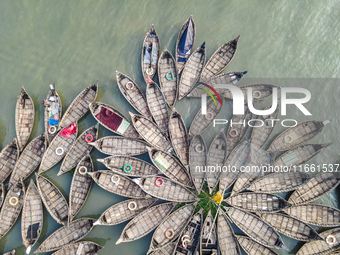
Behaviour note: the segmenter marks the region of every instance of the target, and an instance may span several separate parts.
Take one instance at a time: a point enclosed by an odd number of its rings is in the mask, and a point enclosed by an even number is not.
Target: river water
[[[78,1],[48,1],[0,0],[1,25],[0,30],[0,144],[2,148],[15,137],[14,114],[16,99],[22,83],[33,99],[36,109],[35,124],[31,139],[43,132],[43,107],[40,103],[46,96],[49,83],[55,82],[57,90],[62,99],[64,110],[79,92],[89,84],[99,81],[99,92],[97,100],[110,104],[128,116],[128,111],[135,111],[127,103],[117,87],[115,77],[116,69],[132,77],[141,87],[145,91],[140,65],[141,44],[148,30],[153,22],[160,37],[162,49],[165,45],[173,54],[178,31],[191,12],[197,25],[195,49],[205,40],[208,58],[222,44],[241,34],[237,55],[229,66],[228,71],[249,71],[241,83],[269,82],[282,86],[294,86],[307,87],[313,96],[306,106],[313,116],[304,116],[294,108],[289,108],[288,115],[280,118],[293,118],[299,121],[332,119],[332,123],[313,141],[317,143],[334,142],[312,162],[318,164],[339,162],[339,138],[338,129],[340,118],[338,98],[340,90],[338,80],[340,71],[339,46],[340,30],[339,21],[340,11],[339,7],[340,1],[333,0],[325,1],[235,1],[129,1],[90,0]],[[131,243],[114,245],[126,223],[111,227],[97,226],[85,239],[94,241],[106,247],[99,254],[145,254],[149,246],[151,235]],[[88,216],[96,218],[110,206],[125,199],[104,191],[94,184],[87,203],[78,216]],[[9,234],[0,240],[0,253],[15,248],[19,254],[24,254],[24,247],[21,243],[20,219]],[[59,164],[45,174],[68,196],[72,174],[68,173],[58,177]],[[182,114],[188,126],[200,106],[196,98],[176,104],[177,110]],[[40,242],[60,227],[45,211],[45,223]],[[337,190],[318,201],[338,208]],[[96,123],[91,115],[87,115],[79,122],[80,132]],[[293,255],[302,244],[283,236],[287,247],[291,249]],[[208,145],[213,137],[222,127],[211,128],[204,133]],[[228,119],[231,115],[231,102],[227,102],[221,115]],[[100,136],[113,135],[101,126]],[[93,159],[105,157],[97,151],[93,151]],[[103,165],[94,162],[96,169],[103,169]],[[284,129],[277,126],[275,134]],[[278,251],[279,254],[289,254],[285,251]],[[148,160],[147,155],[139,157]]]

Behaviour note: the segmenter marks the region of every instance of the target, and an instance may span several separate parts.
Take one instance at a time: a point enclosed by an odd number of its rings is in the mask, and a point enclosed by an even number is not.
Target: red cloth
[[[147,79],[148,83],[153,83],[152,79],[148,76],[147,75]]]
[[[77,132],[77,127],[75,123],[72,123],[69,127],[65,127],[59,134],[59,136],[62,136],[66,138],[70,138],[71,135]]]
[[[111,129],[115,131],[117,131],[118,127],[119,127],[123,120],[122,118],[110,110],[102,106],[101,109],[100,113],[97,114],[96,117],[98,120]]]

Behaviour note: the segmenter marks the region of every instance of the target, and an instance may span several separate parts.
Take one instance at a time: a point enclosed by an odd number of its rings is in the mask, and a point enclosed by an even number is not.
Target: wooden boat
[[[227,67],[234,57],[236,53],[237,49],[237,45],[240,35],[234,39],[224,44],[218,48],[210,58],[203,69],[201,76],[201,78],[206,79],[216,75],[220,73]]]
[[[20,214],[22,208],[25,195],[25,189],[24,182],[20,181],[10,188],[4,200],[4,202],[0,212],[0,239],[4,237],[13,226],[17,220]]]
[[[131,199],[125,200],[110,207],[104,212],[101,215],[98,219],[93,225],[103,225],[107,226],[111,225],[116,225],[129,220],[142,213],[148,210],[148,208],[156,202],[156,199],[150,198],[146,199]]]
[[[149,109],[147,105],[146,99],[142,91],[139,87],[131,78],[124,74],[116,70],[116,76],[118,88],[119,88],[122,94],[125,98],[135,110],[146,117],[150,118],[152,117]]]
[[[41,199],[37,188],[34,183],[33,179],[31,179],[23,202],[23,206],[21,226],[21,232],[23,243],[26,247],[26,254],[30,254],[32,248],[38,240],[40,236],[42,230],[43,224],[43,208]]]
[[[319,235],[325,240],[322,240],[312,241],[304,244],[297,253],[297,255],[316,255],[329,254],[333,251],[337,250],[340,246],[340,228],[334,228],[321,232]]]
[[[60,228],[53,233],[42,242],[42,243],[34,253],[38,253],[49,252],[63,248],[67,245],[76,242],[84,237],[92,230],[95,219],[89,218],[80,218],[71,222],[68,226],[64,226]]]
[[[67,152],[59,170],[58,175],[58,176],[62,174],[67,172],[77,166],[77,165],[82,158],[86,155],[90,153],[93,147],[90,143],[96,141],[98,136],[98,133],[99,125],[97,122],[97,124],[89,128],[82,133],[75,141],[72,145],[68,152]]]
[[[124,242],[129,242],[137,240],[147,235],[159,225],[171,212],[175,208],[176,203],[162,203],[149,208],[145,209],[128,223],[123,230],[121,235],[116,244]]]
[[[328,193],[337,187],[340,183],[340,179],[335,174],[331,172],[326,172],[328,173],[323,173],[319,174],[315,177],[310,179],[305,185],[295,190],[291,195],[287,201],[296,205],[308,203],[313,201],[319,198]]]
[[[323,240],[313,228],[299,220],[293,218],[287,215],[280,213],[266,213],[261,215],[261,219],[268,223],[270,225],[279,232],[291,238],[302,241],[307,242],[315,240]]]
[[[76,122],[84,116],[89,110],[89,104],[94,102],[97,96],[98,90],[98,82],[95,84],[91,84],[84,89],[84,90],[79,93],[69,106],[63,116],[59,124],[59,128],[61,128],[68,127],[71,123],[75,123]]]
[[[149,119],[141,115],[137,115],[130,112],[130,113],[132,120],[133,125],[142,138],[149,144],[153,147],[162,150],[169,152],[173,152],[173,149],[170,142],[159,127],[155,124]]]
[[[15,128],[19,151],[23,150],[31,134],[33,128],[35,112],[34,103],[32,99],[23,86],[21,84],[21,91],[18,97],[18,99],[16,103],[15,118]]]
[[[50,84],[50,89],[45,100],[41,103],[44,105],[44,125],[45,129],[46,145],[50,143],[56,134],[56,133],[59,128],[59,123],[62,117],[62,103],[60,98],[53,84]]]
[[[229,208],[225,207],[226,212],[231,220],[235,223],[235,225],[239,228],[253,240],[269,248],[278,249],[287,249],[284,244],[280,236],[270,225],[266,223],[257,216],[251,213],[246,212],[235,208]]]
[[[146,198],[147,194],[132,180],[130,178],[113,173],[111,170],[99,170],[101,171],[90,172],[88,173],[97,184],[102,188],[110,192],[124,197],[135,198]]]
[[[8,187],[11,187],[21,180],[23,181],[37,168],[41,161],[46,149],[45,144],[45,138],[46,140],[44,133],[31,141],[25,148],[18,159],[16,163],[13,171],[10,178]]]
[[[127,176],[138,177],[146,177],[153,176],[159,174],[159,172],[157,168],[151,164],[145,161],[138,158],[131,157],[125,156],[112,156],[102,159],[97,159],[97,161],[103,163],[106,167],[112,171],[121,175]]]
[[[169,122],[169,132],[171,143],[175,152],[180,160],[181,160],[186,167],[189,163],[189,139],[185,123],[181,116],[176,110],[177,109],[173,108],[172,111]]]
[[[56,252],[53,253],[53,255],[75,255],[73,254],[80,255],[84,255],[89,254],[94,255],[98,254],[98,253],[103,247],[93,242],[89,241],[79,241],[81,242],[74,243],[67,245]]]
[[[142,140],[133,138],[114,136],[106,136],[104,137],[99,139],[91,143],[89,143],[102,153],[104,154],[118,156],[132,156],[147,153],[147,148],[149,145],[145,142]]]
[[[207,255],[220,254],[217,233],[217,229],[215,224],[214,219],[212,216],[211,211],[209,211],[202,226],[202,229],[200,239],[200,255]]]
[[[181,73],[182,69],[183,69],[186,62],[191,53],[194,44],[196,31],[195,28],[195,24],[192,15],[190,15],[190,16],[183,25],[178,35],[176,43],[175,55],[178,72]]]
[[[160,199],[168,201],[181,202],[192,202],[197,199],[195,195],[189,190],[180,184],[169,179],[164,177],[158,176],[154,176],[146,178],[137,178],[132,180],[140,186],[143,191],[152,196]]]
[[[297,126],[289,128],[277,136],[272,142],[267,150],[269,152],[275,153],[276,152],[289,150],[304,144],[321,133],[325,125],[331,122],[327,120],[325,121],[308,121],[300,123]]]
[[[90,110],[94,118],[103,126],[114,133],[127,137],[132,138],[138,138],[139,136],[138,134],[127,118],[121,113],[117,110],[110,106],[106,104],[98,102],[95,102],[90,105]]]
[[[69,196],[69,221],[72,221],[79,212],[83,207],[86,201],[91,189],[92,183],[92,177],[85,173],[94,172],[94,166],[90,154],[88,153],[80,160],[76,168],[72,179]]]
[[[14,249],[9,252],[3,253],[3,255],[15,255],[16,253],[15,249]]]
[[[277,212],[289,206],[288,202],[282,198],[278,196],[270,194],[249,192],[243,192],[245,193],[240,193],[227,198],[225,201],[233,207],[244,211],[257,213],[262,212],[262,213],[269,212]]]
[[[305,204],[296,206],[293,205],[283,210],[285,212],[292,217],[301,221],[305,223],[323,227],[331,227],[340,226],[340,210],[329,206],[318,204]]]
[[[142,72],[145,82],[147,82],[147,76],[149,76],[152,80],[155,75],[157,70],[157,65],[160,54],[160,43],[159,38],[153,24],[152,25],[149,31],[147,32],[143,42],[141,58],[141,64]]]
[[[180,100],[184,98],[187,94],[189,94],[198,81],[199,81],[201,73],[205,63],[206,54],[205,53],[205,42],[203,42],[203,44],[198,48],[193,53],[188,59],[183,69],[183,70],[179,83],[179,96],[178,100]]]
[[[238,177],[233,186],[231,196],[236,194],[244,190],[248,189],[249,186],[258,178],[259,178],[264,175],[263,174],[262,172],[243,172],[239,174]],[[221,181],[220,179],[220,186],[223,179],[223,177]]]
[[[249,255],[258,255],[262,254],[271,255],[278,255],[276,252],[258,243],[253,241],[253,240],[246,236],[244,236],[236,235],[238,242],[245,252]]]
[[[19,150],[17,140],[15,137],[12,142],[5,146],[2,150],[0,154],[0,183],[4,183],[7,178],[12,172],[18,159],[19,155]]]
[[[226,158],[227,146],[227,141],[224,134],[224,130],[221,130],[221,131],[214,139],[211,143],[208,153],[207,158],[207,167],[206,176],[210,195],[216,186],[219,180],[220,173],[216,171],[217,172],[207,171],[212,167],[222,167],[224,164]]]
[[[167,103],[170,108],[173,108],[176,102],[178,94],[178,87],[179,77],[176,65],[176,62],[174,58],[170,52],[168,51],[166,47],[165,46],[164,50],[161,55],[158,64],[158,77],[161,90]]]
[[[149,253],[147,254],[150,255],[172,255],[175,248],[175,243],[170,243],[166,245],[161,247],[156,250]]]
[[[205,167],[207,164],[207,150],[205,142],[202,136],[200,135],[195,135],[190,144],[189,151],[189,167],[192,181],[198,193],[200,193],[205,179],[205,172],[203,172],[201,167]]]
[[[1,183],[0,186],[0,207],[1,209],[2,204],[4,200],[5,194],[5,188],[4,183]]]
[[[168,107],[165,99],[160,89],[157,84],[150,79],[148,79],[146,90],[146,94],[147,104],[150,110],[152,116],[155,122],[162,131],[166,134],[167,134],[169,122],[169,118]]]
[[[186,224],[193,214],[196,206],[196,203],[192,204],[188,204],[181,207],[166,217],[158,226],[154,232],[152,238],[150,246],[150,250],[155,250],[158,248],[162,247],[171,242],[176,240],[176,239],[180,234],[184,228]]]
[[[206,114],[202,116],[202,109],[199,109],[190,125],[189,133],[189,137],[190,137],[201,134],[211,125],[216,117],[220,112],[222,109],[222,105],[218,102],[216,103],[213,99],[209,99],[207,103],[207,107]]]
[[[50,181],[46,178],[40,175],[36,175],[36,180],[39,193],[45,207],[54,220],[58,223],[63,225],[67,225],[68,223],[68,210],[69,212],[68,204],[65,198],[59,189]]]
[[[38,173],[40,174],[48,170],[57,164],[66,154],[70,149],[72,145],[75,141],[77,136],[78,128],[77,124],[76,123],[72,123],[69,127],[66,127],[59,131],[59,132],[56,136],[51,142],[48,148],[46,149],[42,159]]]

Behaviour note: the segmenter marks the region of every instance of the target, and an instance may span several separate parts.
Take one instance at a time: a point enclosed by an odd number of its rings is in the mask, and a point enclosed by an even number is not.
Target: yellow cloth
[[[218,192],[214,198],[214,201],[219,204],[220,203],[223,201],[223,196]]]

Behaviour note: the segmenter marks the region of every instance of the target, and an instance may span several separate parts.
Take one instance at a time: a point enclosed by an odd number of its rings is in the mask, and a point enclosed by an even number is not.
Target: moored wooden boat
[[[110,170],[98,170],[100,171],[90,172],[88,173],[97,184],[102,188],[112,193],[122,196],[132,198],[145,198],[148,196],[147,195],[134,181],[129,178],[115,173]]]
[[[196,196],[189,190],[180,184],[169,179],[164,177],[158,176],[154,176],[146,178],[137,178],[132,180],[139,185],[143,191],[154,197],[164,200],[168,201],[181,202],[192,202],[196,200]]]
[[[4,183],[7,178],[12,172],[18,159],[19,155],[19,150],[17,140],[15,137],[14,140],[3,148],[0,154],[0,183]]]
[[[38,173],[40,174],[48,170],[57,164],[65,155],[70,149],[72,145],[76,139],[78,130],[78,127],[76,123],[72,123],[69,127],[66,127],[61,130],[51,142],[48,148],[46,149],[42,159]]]
[[[95,102],[90,105],[90,110],[94,118],[103,126],[109,130],[119,135],[120,135],[131,138],[138,138],[139,136],[138,134],[127,118],[121,113],[119,111],[108,105],[100,102]]]
[[[14,249],[9,252],[3,253],[3,255],[15,255],[16,253],[15,249]]]
[[[205,172],[202,171],[202,167],[206,167],[207,163],[207,150],[205,142],[202,136],[200,135],[196,135],[192,140],[190,144],[189,151],[189,167],[192,181],[198,193],[200,193],[205,179]]]
[[[260,255],[264,254],[269,255],[278,255],[276,252],[254,241],[248,237],[246,236],[242,236],[238,235],[237,238],[238,242],[245,252],[249,255]]]
[[[89,128],[82,133],[75,141],[72,145],[68,152],[66,153],[65,158],[64,158],[59,171],[57,175],[59,176],[60,175],[67,172],[77,166],[77,165],[82,158],[89,153],[90,153],[93,147],[90,143],[96,141],[98,136],[98,133],[99,125],[97,122],[97,124]]]
[[[1,209],[2,204],[4,200],[5,194],[5,190],[4,183],[1,183],[0,186],[0,207]]]
[[[34,183],[33,179],[31,179],[23,202],[23,206],[21,226],[21,232],[23,243],[26,247],[26,254],[30,254],[32,248],[38,240],[40,236],[42,230],[43,224],[43,208],[41,199],[37,188]]]
[[[39,193],[45,207],[54,220],[58,223],[63,225],[67,225],[68,221],[68,204],[65,198],[59,189],[50,181],[46,178],[40,175],[35,175],[37,176],[36,180]]]
[[[63,116],[59,124],[59,128],[62,128],[67,127],[73,123],[77,122],[80,119],[88,112],[90,103],[94,102],[97,96],[98,90],[98,82],[95,84],[91,84],[89,85],[83,90],[79,93],[69,106]]]
[[[235,195],[235,194],[247,189],[253,182],[255,180],[261,176],[262,176],[262,173],[260,172],[254,172],[256,173],[250,172],[243,172],[239,174],[238,177],[233,186],[231,195]],[[223,177],[221,181],[220,179],[220,186],[223,179]]]
[[[165,46],[164,50],[161,55],[158,64],[158,77],[161,90],[167,103],[170,108],[174,107],[175,104],[177,99],[178,93],[178,86],[179,78],[175,60],[171,53],[168,51],[166,47]]]
[[[325,125],[331,122],[327,120],[325,121],[308,121],[300,123],[297,126],[289,128],[277,136],[271,143],[267,151],[270,152],[286,151],[302,145],[316,136],[321,133]]]
[[[79,219],[72,221],[68,226],[64,226],[60,228],[53,233],[42,242],[42,243],[34,253],[38,253],[49,252],[63,248],[67,245],[75,242],[83,238],[92,230],[95,219],[89,218],[79,218]]]
[[[97,255],[98,253],[103,247],[93,242],[89,241],[81,241],[79,242],[70,244],[65,246],[59,250],[53,253],[53,255],[75,255],[73,254],[80,255],[84,255],[88,254],[93,255]]]
[[[200,239],[200,255],[207,255],[220,254],[218,240],[217,233],[217,229],[215,224],[214,219],[212,216],[211,211],[209,211],[202,226],[202,229]]]
[[[207,63],[203,69],[201,76],[201,78],[206,79],[218,74],[224,70],[229,64],[231,62],[235,55],[237,50],[237,46],[240,35],[234,39],[224,44],[218,48],[210,58]]]
[[[205,53],[205,42],[203,42],[203,44],[198,48],[193,53],[188,59],[183,69],[183,70],[179,83],[179,96],[178,100],[180,100],[184,98],[187,94],[189,94],[198,81],[199,81],[201,73],[205,63],[206,54]]]
[[[19,95],[16,103],[15,118],[15,127],[18,146],[19,151],[23,150],[31,134],[33,128],[34,122],[35,112],[34,103],[32,99],[23,86],[21,84],[21,91]]]
[[[128,223],[123,230],[121,235],[116,244],[123,242],[129,242],[137,240],[143,237],[148,234],[160,224],[164,219],[166,217],[171,213],[176,204],[171,202],[169,203],[162,203],[146,209],[139,214]]]
[[[279,89],[281,88],[277,86],[272,84],[251,84],[249,85],[245,85],[239,86],[244,95],[244,99],[247,100],[248,96],[248,89],[251,89],[252,93],[252,100],[255,101],[261,101],[266,99],[272,96],[274,88]],[[222,95],[224,98],[232,100],[233,98],[232,94],[229,90],[225,90],[225,91]]]
[[[171,242],[173,243],[170,243],[147,254],[148,255],[172,255],[175,248],[175,243]]]

